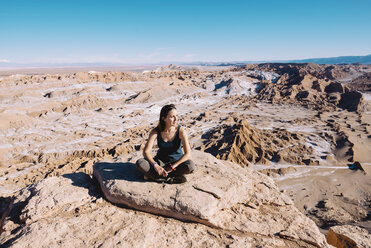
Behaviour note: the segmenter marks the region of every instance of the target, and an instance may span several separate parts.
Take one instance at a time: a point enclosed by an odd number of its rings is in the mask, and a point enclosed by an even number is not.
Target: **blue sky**
[[[180,0],[166,1],[140,1],[52,0],[0,0],[0,62],[32,63],[36,62],[57,63],[109,62],[135,64],[182,61],[186,62],[197,61],[242,61],[298,59],[371,54],[371,1],[367,0],[277,1],[241,1],[237,0],[225,1]]]

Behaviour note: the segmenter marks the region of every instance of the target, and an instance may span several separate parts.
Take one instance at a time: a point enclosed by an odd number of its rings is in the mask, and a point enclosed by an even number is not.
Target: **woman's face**
[[[171,109],[173,110],[169,111],[167,116],[166,117],[165,119],[163,116],[163,119],[166,125],[166,127],[176,126],[177,124],[178,118],[177,114],[177,110],[175,109]]]

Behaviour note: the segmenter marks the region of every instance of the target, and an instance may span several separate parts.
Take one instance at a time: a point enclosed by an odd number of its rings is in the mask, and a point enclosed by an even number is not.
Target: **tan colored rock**
[[[298,211],[288,197],[280,192],[274,183],[270,178],[248,168],[243,168],[233,163],[218,160],[209,154],[193,151],[193,159],[196,164],[196,172],[187,176],[188,182],[178,185],[161,184],[153,182],[145,182],[135,168],[135,164],[98,163],[94,165],[94,176],[99,182],[104,194],[109,201],[118,204],[122,204],[140,210],[154,214],[168,216],[182,220],[193,221],[228,230],[267,236],[277,235],[286,239],[301,241],[321,247],[326,245],[325,239],[313,222]]]
[[[74,174],[66,174],[62,177],[51,177],[32,185],[24,190],[31,192],[31,198],[26,206],[22,211],[20,217],[21,220],[27,223],[54,216],[66,212],[74,210],[92,200],[92,197],[88,194],[91,181],[90,177],[83,173],[78,173]],[[67,195],[66,192],[70,192]]]
[[[212,154],[220,159],[231,161],[242,166],[247,166],[251,163],[270,164],[272,160],[274,162],[288,162],[294,164],[310,164],[314,162],[306,160],[305,156],[310,157],[313,153],[313,148],[306,145],[302,134],[279,129],[269,130],[260,130],[252,125],[246,120],[241,120],[233,125],[223,125],[214,129],[212,134],[207,140],[205,146],[205,151]]]
[[[277,237],[271,237],[255,235],[253,236],[237,232],[230,232],[219,229],[214,229],[204,225],[195,223],[185,223],[174,219],[157,216],[117,207],[109,203],[103,202],[99,203],[90,203],[81,208],[79,213],[70,212],[50,218],[42,219],[28,225],[22,227],[13,234],[6,236],[0,236],[0,243],[16,248],[21,247],[42,247],[224,247],[228,246],[237,248],[242,247],[315,247],[302,242],[295,242]],[[66,190],[66,194],[71,193]]]
[[[263,169],[259,170],[259,172],[265,175],[273,177],[282,176],[287,174],[292,173],[297,171],[295,167],[291,166],[290,167],[286,167],[275,169],[277,168],[273,168]]]
[[[84,82],[89,81],[90,79],[89,73],[87,72],[78,72],[74,74],[75,77],[80,80]]]
[[[326,237],[328,243],[338,248],[351,248],[355,247],[360,248],[367,248],[371,247],[371,236],[368,231],[362,228],[356,226],[346,225],[341,226],[335,226],[330,228]]]
[[[21,211],[23,216],[27,213],[28,222],[20,225],[8,220],[4,233],[0,234],[0,243],[6,247],[195,247],[327,247],[326,242],[316,226],[293,206],[289,199],[279,192],[271,179],[249,169],[244,169],[234,164],[217,160],[211,156],[200,152],[194,152],[194,159],[198,165],[198,171],[203,173],[209,183],[205,186],[205,180],[189,177],[190,181],[181,185],[165,185],[139,181],[132,175],[117,173],[114,162],[106,173],[114,178],[110,185],[117,197],[120,190],[118,181],[129,181],[142,188],[132,188],[131,196],[136,199],[135,190],[151,189],[155,197],[159,187],[163,189],[162,202],[158,201],[158,208],[166,207],[168,192],[178,191],[176,204],[180,210],[180,203],[190,203],[196,199],[191,195],[185,198],[181,190],[182,186],[186,190],[189,184],[198,186],[192,188],[199,198],[188,207],[193,209],[206,199],[220,198],[220,203],[213,201],[214,209],[223,205],[228,206],[228,202],[222,201],[228,198],[231,203],[237,201],[231,198],[243,199],[250,195],[251,201],[234,204],[231,208],[219,209],[220,216],[214,216],[224,228],[215,228],[197,223],[187,222],[116,206],[104,201],[96,193],[96,189],[87,175],[80,173],[48,178],[20,191],[16,198],[17,209],[25,205]],[[235,181],[226,180],[232,175],[241,174]],[[153,199],[149,196],[146,203],[143,197],[143,203],[150,204]],[[198,212],[208,215],[207,209],[203,208]],[[240,190],[252,187],[252,191],[245,192]],[[241,186],[237,192],[236,184]],[[234,195],[229,197],[226,191]],[[221,184],[214,184],[217,179]],[[123,162],[119,166],[126,167]]]

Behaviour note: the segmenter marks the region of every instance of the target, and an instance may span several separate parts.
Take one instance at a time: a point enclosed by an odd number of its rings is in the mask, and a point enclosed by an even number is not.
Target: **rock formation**
[[[371,247],[371,236],[368,231],[359,227],[355,226],[347,225],[342,226],[335,226],[330,228],[326,237],[328,243],[338,248],[364,248]]]
[[[246,120],[242,120],[232,126],[226,125],[221,126],[212,130],[207,134],[203,134],[208,137],[206,143],[202,148],[207,152],[212,154],[218,158],[231,161],[246,167],[251,163],[257,163],[268,164],[272,162],[287,162],[297,164],[314,164],[314,161],[310,158],[313,154],[313,149],[303,144],[305,141],[301,134],[289,132],[285,130],[276,129],[272,131],[270,130],[260,130],[252,126]]]
[[[266,247],[326,247],[327,243],[315,224],[296,209],[289,198],[281,193],[270,178],[247,168],[242,168],[230,162],[223,162],[207,154],[200,152],[194,152],[194,160],[197,165],[196,173],[188,176],[188,182],[180,185],[169,185],[143,181],[135,171],[134,164],[117,162],[113,163],[101,162],[95,165],[94,175],[98,180],[107,199],[120,205],[116,206],[103,200],[96,185],[85,173],[68,174],[58,177],[47,178],[20,191],[15,197],[15,207],[4,227],[5,231],[0,237],[0,241],[4,247],[23,247],[33,243],[33,247],[75,246],[87,247],[91,246],[102,247],[123,246],[138,247],[149,246],[153,247],[176,246],[189,247],[193,246]],[[124,206],[134,207],[148,212],[146,213],[125,208]],[[161,217],[162,216],[171,216],[177,219]]]
[[[193,155],[197,168],[195,173],[187,176],[189,182],[179,185],[160,184],[152,182],[144,182],[141,176],[136,170],[134,164],[98,163],[94,165],[94,176],[99,182],[106,198],[113,203],[120,204],[147,212],[176,218],[181,220],[197,222],[226,230],[243,232],[261,236],[276,236],[293,240],[304,241],[311,245],[324,246],[325,244],[315,225],[295,208],[291,200],[285,195],[279,192],[271,179],[247,168],[242,168],[232,163],[222,162],[207,154],[195,151]]]
[[[308,63],[310,64],[265,64],[249,67],[249,70],[264,69],[281,75],[277,82],[265,81],[261,85],[257,99],[264,100],[274,103],[291,102],[297,102],[308,107],[319,109],[333,108],[337,106],[352,111],[357,111],[362,103],[362,96],[358,91],[350,92],[349,87],[336,80],[341,80],[344,82],[351,80],[346,77],[349,76],[348,67],[334,66],[324,66]],[[359,72],[355,74],[361,77],[363,74],[362,69],[358,67]]]

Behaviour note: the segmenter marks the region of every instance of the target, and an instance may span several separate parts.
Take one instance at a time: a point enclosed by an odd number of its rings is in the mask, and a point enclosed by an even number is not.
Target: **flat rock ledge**
[[[108,201],[157,215],[167,216],[186,221],[198,222],[210,226],[232,231],[236,231],[247,234],[281,238],[306,243],[310,246],[327,247],[327,243],[325,238],[314,223],[297,209],[289,197],[279,191],[272,179],[251,169],[242,167],[233,163],[219,160],[209,154],[193,150],[192,160],[196,163],[196,169],[194,173],[187,176],[188,181],[183,184],[162,184],[144,181],[142,175],[136,171],[135,165],[131,163],[110,163],[100,162],[95,164],[93,175],[99,183],[103,193]]]

